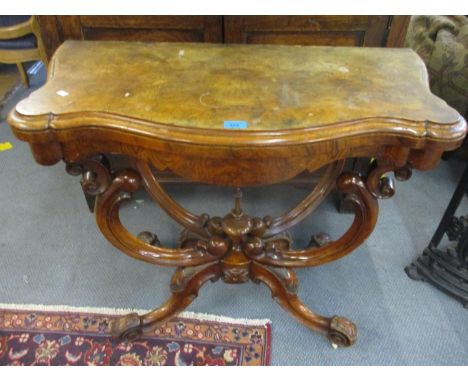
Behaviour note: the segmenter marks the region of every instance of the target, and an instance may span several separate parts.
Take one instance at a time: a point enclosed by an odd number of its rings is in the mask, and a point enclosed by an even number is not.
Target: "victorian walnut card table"
[[[46,84],[19,103],[9,115],[8,121],[17,137],[28,142],[36,161],[43,165],[52,165],[63,160],[69,173],[82,176],[81,184],[85,193],[96,196],[94,209],[98,228],[112,244],[127,255],[152,264],[177,267],[171,282],[171,296],[162,306],[144,315],[128,314],[111,323],[113,333],[129,339],[137,338],[147,329],[185,309],[193,300],[204,283],[221,279],[226,283],[262,282],[271,289],[273,298],[286,310],[307,327],[326,336],[334,345],[349,346],[356,341],[356,325],[342,316],[325,317],[311,311],[298,298],[298,281],[293,268],[321,265],[345,256],[363,243],[373,230],[378,216],[378,199],[393,196],[393,178],[384,175],[392,171],[398,180],[409,179],[412,169],[429,170],[437,164],[443,152],[459,147],[466,133],[466,122],[456,111],[430,92],[425,66],[415,53],[408,49],[116,42],[67,41],[59,48],[51,61]],[[322,240],[301,249],[293,249],[286,231],[305,218],[335,186],[354,208],[354,220],[346,232],[335,240]],[[241,187],[273,184],[288,180],[305,171],[313,172],[323,167],[322,174],[315,188],[295,207],[279,216],[251,216],[241,208]],[[194,181],[234,188],[233,209],[224,216],[197,215],[186,210],[166,193],[155,174],[167,170]],[[155,202],[183,228],[179,248],[167,248],[149,231],[135,236],[125,228],[119,217],[119,208],[142,186]],[[344,159],[372,158],[368,170],[362,173],[343,171]],[[117,170],[108,164],[111,155],[128,157],[128,168]]]

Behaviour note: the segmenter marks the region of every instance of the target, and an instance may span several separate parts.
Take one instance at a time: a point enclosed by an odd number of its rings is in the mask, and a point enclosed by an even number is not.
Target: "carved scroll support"
[[[81,179],[80,182],[89,208],[92,213],[94,211],[96,196],[104,192],[109,186],[112,181],[112,177],[109,164],[105,156],[103,155],[97,155],[90,158],[83,159],[76,162],[66,164],[66,171],[71,175],[76,176],[81,175]]]
[[[144,161],[136,161],[135,159],[134,164],[137,170],[142,177],[143,185],[148,193],[157,204],[171,217],[185,228],[205,238],[210,237],[206,230],[206,224],[209,218],[208,214],[203,214],[198,216],[186,210],[172,199],[164,190],[154,175],[148,163]]]
[[[325,170],[318,183],[306,198],[289,211],[279,216],[272,219],[265,236],[271,237],[285,231],[298,223],[315,210],[335,186],[336,180],[342,171],[344,166],[344,161],[340,160],[327,165]]]
[[[380,156],[371,160],[366,179],[366,185],[370,193],[375,197],[381,199],[391,198],[395,192],[394,180],[391,177],[384,175],[389,172],[394,172],[395,178],[400,181],[406,181],[411,177],[412,171],[410,163],[410,160],[412,153],[409,147],[395,147],[391,146],[384,149]]]
[[[384,199],[392,197],[395,192],[394,182],[392,178],[384,175],[387,173],[393,171],[395,178],[399,181],[405,181],[411,178],[413,168],[422,171],[428,170],[434,168],[440,160],[444,150],[428,148],[420,150],[412,149],[405,147],[390,147],[385,150],[381,158],[372,161],[369,167],[366,181],[366,185],[371,194],[377,198]]]
[[[379,157],[373,159],[369,166],[366,178],[366,187],[373,196],[380,199],[385,199],[393,196],[395,192],[394,182],[392,178],[385,175],[390,172],[394,172],[394,177],[399,181],[407,181],[412,175],[412,169],[424,171],[435,167],[439,161],[443,152],[444,151],[436,148],[414,149],[407,147],[397,147],[391,146],[385,148],[382,152]]]
[[[375,226],[378,213],[378,205],[375,190],[384,194],[380,181],[381,175],[390,167],[378,166],[371,170],[367,179],[351,172],[341,173],[342,163],[336,162],[328,167],[325,172],[327,180],[322,179],[317,192],[313,192],[289,212],[277,218],[248,216],[241,208],[242,192],[238,189],[235,195],[234,208],[223,217],[198,216],[186,210],[165,193],[147,164],[134,161],[135,169],[128,169],[111,175],[106,165],[95,159],[66,167],[71,174],[82,174],[82,187],[89,195],[96,195],[95,215],[97,224],[104,236],[116,247],[131,257],[153,264],[178,267],[171,281],[171,297],[160,307],[144,315],[133,313],[116,320],[112,325],[112,334],[129,339],[137,338],[154,326],[168,319],[187,307],[198,294],[199,290],[205,282],[221,279],[227,283],[262,282],[271,289],[274,299],[286,310],[307,327],[326,336],[335,346],[350,346],[356,341],[357,331],[353,323],[341,316],[324,317],[308,309],[298,297],[298,281],[292,267],[316,266],[341,258],[355,249],[369,236]],[[342,237],[334,241],[328,236],[316,235],[311,245],[301,250],[291,249],[291,241],[285,229],[296,223],[308,214],[332,187],[335,180],[337,188],[354,207],[355,216],[352,224]],[[164,247],[154,233],[143,232],[136,236],[129,232],[120,221],[119,211],[123,203],[131,198],[132,194],[142,186],[167,213],[186,228],[181,239],[180,247],[175,249]],[[408,173],[403,166],[396,171],[397,177],[408,178]]]
[[[355,212],[355,217],[353,222],[349,229],[338,240],[329,242],[325,245],[321,247],[310,247],[303,250],[299,250],[283,249],[274,239],[262,245],[261,250],[257,249],[256,253],[250,253],[250,257],[263,264],[267,265],[293,267],[304,267],[315,266],[339,259],[352,251],[356,248],[369,236],[376,224],[378,213],[378,203],[374,196],[368,191],[364,182],[357,174],[350,172],[344,172],[339,177],[337,181],[337,186],[339,190],[345,194],[345,198],[353,205]]]
[[[99,195],[96,204],[96,218],[97,224],[103,234],[113,245],[121,250],[128,255],[137,259],[154,264],[170,266],[192,266],[209,263],[217,260],[219,256],[209,251],[209,243],[200,240],[195,246],[188,248],[172,249],[157,245],[150,244],[147,240],[142,240],[135,236],[126,229],[121,222],[119,216],[119,211],[121,204],[131,198],[131,194],[137,190],[141,184],[141,180],[140,176],[136,171],[130,170],[124,170],[116,175],[111,184],[105,192]]]
[[[384,199],[392,197],[395,192],[395,187],[393,179],[384,175],[387,173],[393,171],[396,179],[400,181],[406,181],[411,177],[412,173],[411,167],[407,164],[401,167],[397,168],[392,164],[381,164],[375,159],[370,165],[366,182],[366,186],[373,196],[380,199]]]

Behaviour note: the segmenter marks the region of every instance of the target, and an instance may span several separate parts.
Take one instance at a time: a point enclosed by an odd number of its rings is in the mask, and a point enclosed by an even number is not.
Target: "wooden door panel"
[[[59,44],[68,39],[113,40],[189,42],[281,44],[352,46],[402,46],[410,16],[37,16],[47,53],[49,59]]]
[[[224,34],[226,43],[259,43],[282,44],[349,46],[381,46],[385,44],[386,34],[391,16],[386,16],[224,16]]]
[[[222,24],[222,16],[38,16],[39,24],[43,33],[47,52],[49,58],[62,42],[69,39],[80,40],[159,41],[170,42],[204,42],[221,43],[223,35]]]

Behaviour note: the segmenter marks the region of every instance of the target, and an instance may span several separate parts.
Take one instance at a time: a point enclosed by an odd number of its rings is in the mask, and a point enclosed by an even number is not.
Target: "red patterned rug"
[[[271,326],[268,320],[239,320],[203,314],[185,313],[155,328],[147,335],[136,341],[128,342],[112,339],[108,332],[110,320],[117,315],[128,313],[130,311],[104,309],[7,305],[3,304],[0,308],[0,365],[270,365]]]

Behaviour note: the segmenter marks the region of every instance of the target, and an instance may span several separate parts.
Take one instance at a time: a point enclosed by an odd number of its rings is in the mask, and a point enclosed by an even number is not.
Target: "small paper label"
[[[246,129],[248,126],[247,122],[245,121],[224,121],[224,128],[229,129]]]
[[[13,145],[9,142],[0,142],[0,152],[3,151],[5,151],[13,148]]]

